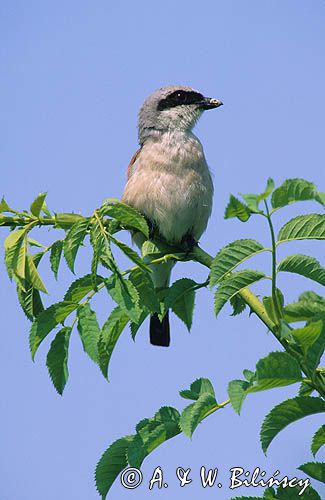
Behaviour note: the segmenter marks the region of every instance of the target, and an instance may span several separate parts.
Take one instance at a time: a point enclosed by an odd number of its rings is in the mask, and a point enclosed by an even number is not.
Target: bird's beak
[[[200,104],[199,102],[199,107],[204,110],[216,108],[223,105],[223,103],[221,100],[213,98],[208,98],[206,97]]]

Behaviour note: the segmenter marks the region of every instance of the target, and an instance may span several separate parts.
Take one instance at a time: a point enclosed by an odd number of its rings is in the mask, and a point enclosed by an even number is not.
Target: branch
[[[290,345],[286,339],[281,338],[278,327],[269,317],[264,306],[250,289],[244,288],[238,293],[250,308],[252,312],[254,312],[268,328],[288,353],[297,359],[303,372],[309,379],[310,373],[301,359],[294,347]],[[192,259],[211,269],[213,257],[196,245],[191,254]],[[319,394],[325,397],[325,390],[318,384],[312,383],[314,389],[319,392]]]

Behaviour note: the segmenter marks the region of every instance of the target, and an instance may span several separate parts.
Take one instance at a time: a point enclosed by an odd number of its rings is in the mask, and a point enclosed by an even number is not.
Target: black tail
[[[169,317],[168,311],[161,322],[157,313],[153,314],[150,318],[150,341],[152,345],[167,347],[170,345],[170,334]]]

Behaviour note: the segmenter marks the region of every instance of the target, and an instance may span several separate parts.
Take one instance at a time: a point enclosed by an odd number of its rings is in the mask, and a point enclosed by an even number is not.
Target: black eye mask
[[[159,111],[171,108],[182,105],[199,104],[204,100],[204,96],[198,92],[192,91],[177,90],[169,95],[164,99],[159,102],[157,108]]]

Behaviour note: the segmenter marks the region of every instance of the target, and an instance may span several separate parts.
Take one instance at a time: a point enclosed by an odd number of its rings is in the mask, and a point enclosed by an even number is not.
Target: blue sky
[[[15,208],[26,209],[39,191],[48,191],[48,204],[53,211],[75,211],[87,215],[107,197],[120,197],[125,183],[125,168],[137,147],[137,111],[146,96],[159,86],[178,83],[195,87],[207,95],[224,100],[223,108],[205,114],[196,128],[214,176],[215,189],[214,210],[206,233],[202,238],[202,246],[213,255],[225,244],[240,237],[256,237],[267,245],[270,239],[263,221],[252,220],[247,224],[223,220],[223,212],[230,193],[260,192],[264,187],[267,177],[272,176],[278,184],[288,177],[302,177],[317,183],[323,191],[325,89],[324,40],[325,3],[318,1],[257,1],[155,2],[55,1],[2,1],[0,9],[1,46],[0,51],[1,77],[0,158],[2,170],[0,191]],[[148,345],[147,323],[141,330],[134,344],[126,330],[112,358],[109,385],[83,352],[76,331],[72,338],[69,361],[70,379],[63,398],[55,393],[44,366],[48,343],[44,342],[33,365],[28,348],[28,322],[18,307],[14,286],[9,282],[2,265],[1,301],[2,349],[0,376],[2,381],[1,420],[0,500],[98,499],[93,482],[93,469],[100,455],[114,439],[133,432],[135,424],[167,403],[181,409],[185,404],[177,394],[199,376],[212,378],[219,400],[225,400],[228,380],[240,378],[243,368],[253,369],[259,358],[279,347],[255,317],[231,318],[227,307],[215,320],[212,293],[204,290],[197,296],[194,323],[190,336],[181,322],[172,318],[172,348],[158,349]],[[215,498],[225,500],[235,496],[228,488],[229,467],[242,466],[248,471],[260,465],[270,476],[278,468],[282,474],[296,475],[295,467],[311,459],[308,442],[323,420],[320,415],[292,425],[275,440],[265,458],[257,435],[264,416],[275,404],[296,393],[296,386],[250,396],[240,418],[229,408],[212,416],[198,428],[191,441],[183,435],[158,448],[143,464],[144,483],[138,490],[126,491],[117,482],[112,489],[111,499],[160,499],[174,496],[180,499]],[[60,300],[73,275],[63,265],[57,284],[44,264],[41,270],[50,291],[47,304]],[[322,293],[321,287],[290,275],[279,278],[288,302],[306,288]],[[223,489],[202,489],[197,479],[200,466],[219,467]],[[160,464],[169,482],[169,490],[148,490],[147,483],[154,468]],[[184,264],[176,267],[172,278],[184,276],[205,280],[206,270],[198,265]],[[277,226],[298,213],[320,210],[312,202],[286,208],[277,217]],[[320,245],[315,242],[283,248],[281,256],[297,251],[321,258]],[[190,486],[180,489],[175,478],[175,467],[192,468],[194,480]],[[100,322],[106,319],[113,305],[104,295],[94,303]],[[78,259],[77,274],[85,275],[90,267],[89,253],[85,248]],[[43,243],[61,237],[61,232],[42,230],[37,235]],[[260,257],[253,263],[256,268],[270,269],[270,262]],[[257,293],[268,294],[266,283],[255,287]],[[241,490],[236,495],[258,494],[256,490]]]

